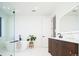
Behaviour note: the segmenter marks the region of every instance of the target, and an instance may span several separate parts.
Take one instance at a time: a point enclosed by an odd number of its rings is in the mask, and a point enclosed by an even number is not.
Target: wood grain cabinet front
[[[78,44],[76,43],[68,42],[54,39],[49,38],[48,41],[49,46],[48,44],[48,51],[52,54],[50,55],[57,56],[78,56]]]
[[[62,55],[67,56],[75,56],[76,55],[77,57],[78,53],[78,44],[75,43],[62,41],[61,45],[62,43],[61,49],[62,47]]]

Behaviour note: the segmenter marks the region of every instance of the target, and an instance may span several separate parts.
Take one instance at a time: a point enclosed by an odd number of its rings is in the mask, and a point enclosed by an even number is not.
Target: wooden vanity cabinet
[[[48,52],[51,53],[52,51],[52,39],[49,39],[48,42]]]
[[[48,41],[48,50],[50,54],[51,52],[51,55],[56,56],[75,56],[76,55],[77,57],[78,53],[78,45],[79,44],[70,42],[58,40],[57,39],[53,39],[49,38]]]

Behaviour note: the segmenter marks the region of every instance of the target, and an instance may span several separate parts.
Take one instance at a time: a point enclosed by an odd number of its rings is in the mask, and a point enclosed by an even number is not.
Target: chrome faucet
[[[57,34],[59,38],[63,38],[64,37],[60,34],[62,33],[57,33]]]

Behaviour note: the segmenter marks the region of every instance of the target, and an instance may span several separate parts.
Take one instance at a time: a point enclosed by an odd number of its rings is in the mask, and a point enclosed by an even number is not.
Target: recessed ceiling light
[[[8,9],[10,10],[9,6]]]
[[[36,12],[37,11],[33,9],[32,12]]]
[[[37,12],[38,9],[39,11],[39,9],[36,5],[34,8],[33,6],[32,12]]]

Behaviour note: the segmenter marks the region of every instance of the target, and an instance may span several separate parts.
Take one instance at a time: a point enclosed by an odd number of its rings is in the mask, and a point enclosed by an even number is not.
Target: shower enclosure
[[[15,16],[15,12],[14,11],[16,10],[9,8],[11,7],[6,6],[6,4],[2,3],[0,3],[0,56],[14,56],[15,54],[15,43],[12,43],[10,42],[15,40],[14,34],[14,30]]]

